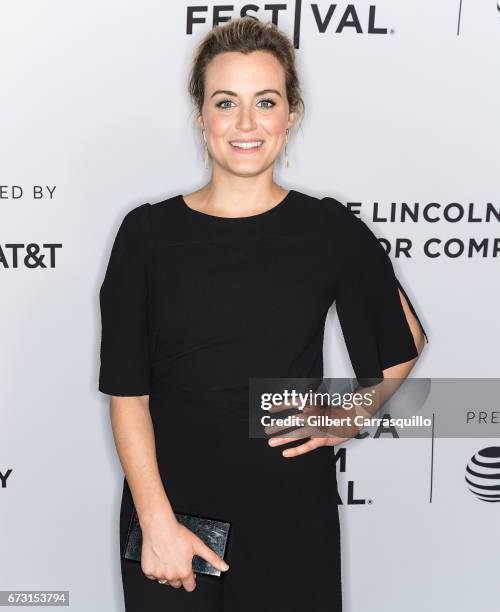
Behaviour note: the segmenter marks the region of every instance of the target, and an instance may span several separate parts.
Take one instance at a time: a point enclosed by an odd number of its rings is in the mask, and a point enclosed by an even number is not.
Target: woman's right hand
[[[157,512],[141,526],[142,536],[141,569],[148,578],[158,580],[167,580],[169,585],[175,588],[183,586],[186,591],[192,591],[196,588],[195,576],[192,567],[192,559],[194,554],[198,555],[223,572],[230,568],[228,564],[214,551],[189,529],[176,520],[172,520],[165,512]]]

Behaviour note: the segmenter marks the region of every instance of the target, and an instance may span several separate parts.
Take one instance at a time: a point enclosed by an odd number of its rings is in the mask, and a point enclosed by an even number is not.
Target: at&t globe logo
[[[471,492],[475,494],[478,499],[488,502],[500,502],[500,447],[491,446],[483,449],[479,451],[472,456],[467,465],[465,479]]]

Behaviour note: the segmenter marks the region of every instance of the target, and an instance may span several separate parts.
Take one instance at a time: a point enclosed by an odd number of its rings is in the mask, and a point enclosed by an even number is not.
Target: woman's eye
[[[264,99],[264,100],[259,101],[265,103],[267,104],[264,106],[264,108],[273,108],[271,107],[275,106],[275,102],[272,100],[268,99]],[[268,107],[267,103],[269,103],[269,105]]]
[[[217,107],[222,108],[228,108],[228,106],[224,106],[224,104],[228,103],[232,103],[232,101],[230,100],[222,100],[216,104]]]

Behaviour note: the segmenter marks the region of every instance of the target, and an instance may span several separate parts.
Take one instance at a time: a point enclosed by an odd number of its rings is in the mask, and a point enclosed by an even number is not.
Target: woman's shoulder
[[[346,232],[360,230],[362,225],[364,225],[363,221],[355,214],[340,200],[332,196],[314,195],[297,191],[299,201],[303,204],[303,208],[304,212],[314,213],[318,214],[325,223],[328,231],[340,230],[342,232]]]
[[[178,205],[178,196],[176,195],[164,199],[151,202],[145,202],[130,209],[124,214],[123,223],[138,230],[148,231],[152,226],[169,218],[174,214],[178,213],[179,209]]]
[[[149,225],[149,218],[148,211],[150,207],[150,203],[143,203],[127,210],[122,214],[117,233],[117,239],[119,242],[124,241],[142,241],[147,233]]]
[[[373,237],[373,232],[361,217],[350,210],[346,205],[336,198],[329,196],[324,196],[321,201],[326,210],[328,218],[335,228],[345,235],[357,236],[360,239]]]
[[[349,256],[359,257],[364,259],[372,257],[377,258],[381,257],[385,252],[372,230],[363,219],[337,198],[330,196],[324,196],[316,199],[323,208],[325,220],[326,229],[337,251]]]
[[[325,211],[333,215],[344,215],[347,213],[352,216],[354,214],[339,200],[331,196],[316,195],[304,192],[298,190],[294,190],[299,200],[308,205],[320,211]]]
[[[359,219],[345,204],[338,199],[331,196],[323,196],[321,199],[321,203],[328,215],[333,221],[347,225],[354,223]]]

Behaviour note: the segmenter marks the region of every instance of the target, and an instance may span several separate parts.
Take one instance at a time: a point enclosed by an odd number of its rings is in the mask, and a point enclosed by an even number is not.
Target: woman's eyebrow
[[[209,97],[211,98],[216,95],[220,93],[237,97],[238,95],[237,93],[229,90],[217,90]],[[266,89],[256,92],[256,96],[262,95],[268,93],[274,93],[281,97],[281,96],[280,92],[275,89]]]

